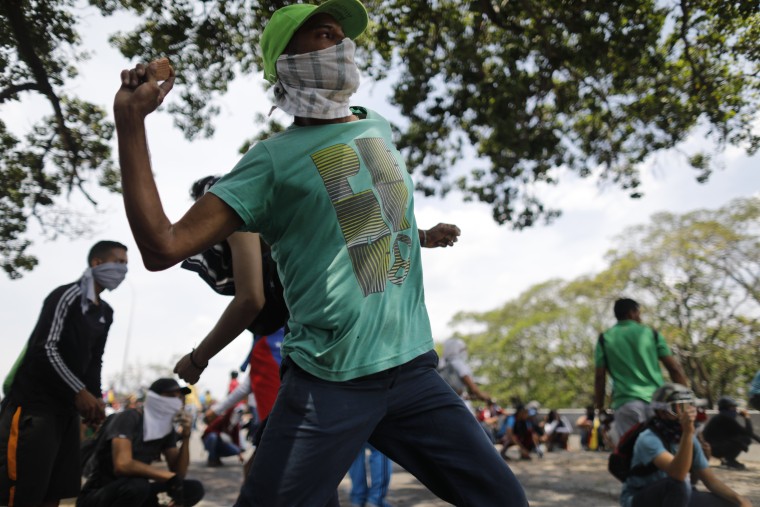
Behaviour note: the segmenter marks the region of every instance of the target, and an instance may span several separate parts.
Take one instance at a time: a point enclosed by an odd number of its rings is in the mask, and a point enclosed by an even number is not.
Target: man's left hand
[[[428,247],[428,248],[453,246],[461,234],[460,230],[456,225],[440,223],[425,232],[425,244],[421,246]]]
[[[182,438],[189,438],[191,434],[192,428],[192,417],[187,411],[182,411],[177,413],[175,417],[175,423],[180,424],[180,434]]]
[[[121,85],[114,99],[114,114],[117,120],[130,114],[135,114],[142,120],[160,105],[173,86],[175,78],[174,70],[170,67],[170,77],[159,84],[156,78],[157,64],[153,62],[147,65],[138,64],[132,69],[122,71],[120,76]]]
[[[183,380],[192,385],[196,384],[205,368],[208,364],[208,360],[204,364],[195,362],[199,359],[193,359],[192,352],[187,354],[178,360],[173,371]],[[197,366],[203,366],[200,368]]]

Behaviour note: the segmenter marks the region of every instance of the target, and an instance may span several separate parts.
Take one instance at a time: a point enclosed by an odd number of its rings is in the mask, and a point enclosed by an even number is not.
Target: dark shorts
[[[79,454],[80,432],[80,419],[77,413],[63,414],[34,415],[25,413],[22,407],[10,404],[5,406],[0,416],[0,505],[16,506],[20,507],[43,504],[43,502],[76,497],[79,492],[81,480]]]

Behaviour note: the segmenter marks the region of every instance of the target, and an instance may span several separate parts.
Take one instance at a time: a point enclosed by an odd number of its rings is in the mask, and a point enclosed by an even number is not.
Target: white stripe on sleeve
[[[83,382],[76,377],[66,365],[59,354],[58,346],[65,318],[72,302],[80,297],[81,291],[78,284],[76,284],[64,292],[55,308],[53,321],[46,341],[45,348],[48,358],[53,368],[70,388],[76,393],[85,388]]]

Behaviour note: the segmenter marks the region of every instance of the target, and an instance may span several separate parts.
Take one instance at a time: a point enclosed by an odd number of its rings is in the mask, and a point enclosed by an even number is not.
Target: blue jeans
[[[352,483],[350,498],[353,505],[363,506],[368,503],[374,506],[387,507],[385,500],[389,488],[392,471],[392,464],[391,460],[372,446],[368,444],[363,447],[350,467],[348,473]],[[366,453],[367,449],[369,453],[370,483],[368,488],[366,468]]]
[[[669,478],[665,478],[654,483],[634,495],[631,502],[631,507],[730,507],[734,504],[712,493],[694,490],[689,483]]]
[[[208,457],[209,461],[213,461],[223,457],[233,456],[241,453],[242,451],[239,447],[231,443],[225,441],[220,437],[219,433],[210,433],[203,438],[203,444],[208,453]]]
[[[436,372],[438,357],[432,350],[403,365],[375,374],[344,382],[325,381],[308,374],[287,357],[281,367],[282,383],[273,409],[237,502],[236,506],[289,507],[326,505],[364,444],[369,443],[415,476],[438,497],[452,504],[503,507],[524,507],[528,505],[522,487],[463,402]]]

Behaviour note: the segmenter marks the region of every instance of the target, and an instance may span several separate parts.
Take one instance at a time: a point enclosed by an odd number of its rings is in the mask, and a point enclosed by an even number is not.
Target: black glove
[[[166,482],[166,486],[168,495],[177,503],[184,506],[184,490],[183,492],[184,480],[176,474]]]

